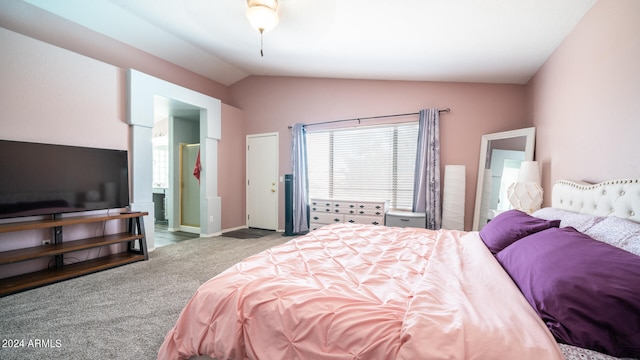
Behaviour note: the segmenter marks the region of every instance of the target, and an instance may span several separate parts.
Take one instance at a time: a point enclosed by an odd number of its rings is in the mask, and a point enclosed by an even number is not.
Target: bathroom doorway
[[[180,101],[155,95],[154,100],[153,157],[153,196],[156,218],[156,231],[169,232],[173,235],[200,234],[201,230],[200,217],[201,202],[199,181],[193,175],[193,171],[200,148],[200,108]]]
[[[180,191],[179,195],[180,199],[180,230],[195,233],[200,233],[200,183],[199,179],[201,166],[200,163],[200,144],[180,144]]]
[[[200,236],[207,237],[221,234],[221,197],[217,194],[218,164],[217,157],[218,143],[221,138],[221,126],[222,104],[220,100],[129,68],[126,72],[127,94],[127,122],[130,126],[130,132],[132,140],[130,158],[132,169],[130,180],[132,185],[130,206],[132,211],[143,211],[154,214],[153,185],[152,134],[157,117],[162,115],[158,111],[157,100],[164,103],[164,116],[172,121],[178,118],[193,118],[188,114],[195,114],[193,122],[197,128],[197,137],[193,139],[179,139],[180,132],[173,129],[168,133],[170,151],[177,156],[179,143],[200,143],[201,147],[202,170],[200,192]],[[179,187],[174,175],[179,176],[176,169],[170,169],[171,175],[168,194],[166,194],[166,215],[168,219],[168,231],[178,231],[179,219],[175,217],[179,212],[178,194]],[[154,216],[149,216],[144,219],[147,230],[147,244],[151,252],[155,247]],[[171,156],[168,165],[177,167],[178,159]],[[182,113],[183,109],[187,114]]]

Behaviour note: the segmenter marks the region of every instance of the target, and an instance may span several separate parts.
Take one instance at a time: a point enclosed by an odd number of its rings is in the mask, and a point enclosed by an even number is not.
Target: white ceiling
[[[260,36],[249,24],[245,16],[246,0],[23,0],[26,2],[226,85],[232,84],[250,75],[294,76],[369,79],[508,83],[525,84],[597,0],[279,0],[280,23],[275,29],[264,34],[264,57],[260,57]]]

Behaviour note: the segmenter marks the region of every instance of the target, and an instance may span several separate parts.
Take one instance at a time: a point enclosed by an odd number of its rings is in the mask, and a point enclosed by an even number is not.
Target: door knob
[[[271,192],[276,192],[276,189],[273,189],[272,187]]]

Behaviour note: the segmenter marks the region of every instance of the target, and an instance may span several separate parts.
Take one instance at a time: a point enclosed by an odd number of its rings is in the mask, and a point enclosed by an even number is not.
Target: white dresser
[[[343,222],[380,225],[384,225],[385,217],[385,213],[387,209],[387,202],[328,199],[310,199],[310,230],[314,230],[322,226],[329,224]]]

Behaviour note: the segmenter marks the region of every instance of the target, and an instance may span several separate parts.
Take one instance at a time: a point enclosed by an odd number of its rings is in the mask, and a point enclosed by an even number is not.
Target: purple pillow
[[[503,250],[496,257],[558,341],[567,344],[594,350],[618,357],[640,357],[640,257],[596,240],[569,227],[548,229],[526,237]]]
[[[482,228],[479,234],[482,240],[494,255],[516,241],[528,235],[553,227],[559,227],[561,220],[547,220],[534,217],[518,210],[508,210],[498,215]]]

